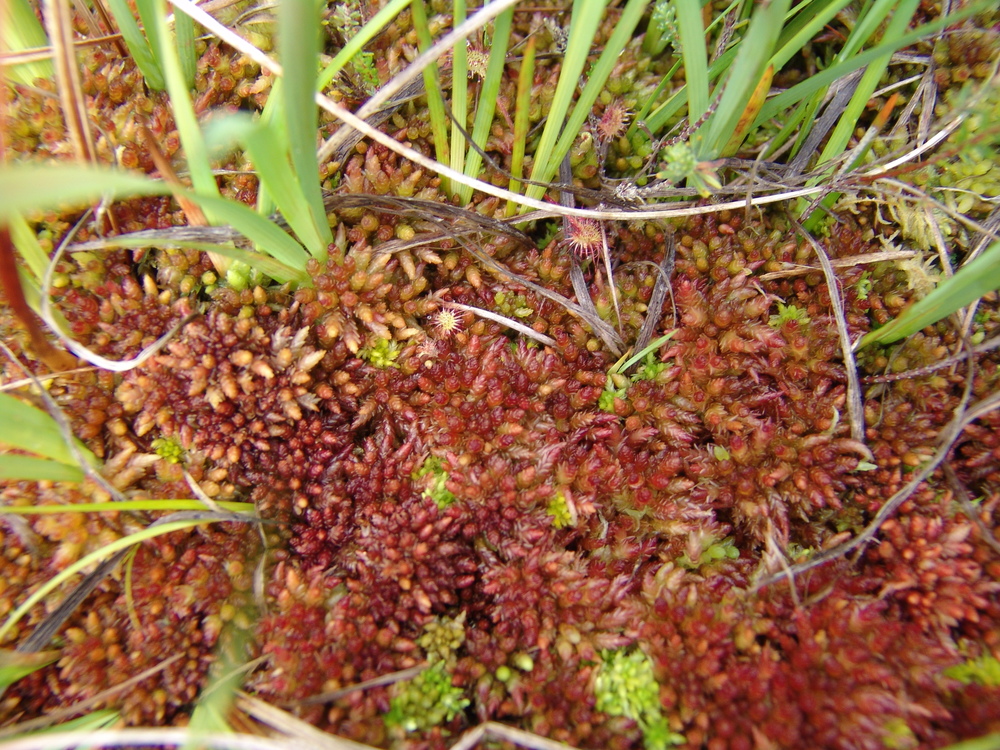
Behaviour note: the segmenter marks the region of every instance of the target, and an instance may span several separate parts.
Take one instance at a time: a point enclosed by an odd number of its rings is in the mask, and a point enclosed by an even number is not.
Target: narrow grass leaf
[[[161,17],[165,25],[166,9],[155,0],[135,0],[135,7],[141,21],[146,38],[153,57],[161,71],[165,71],[165,62],[163,52],[164,41],[160,38],[156,30]],[[119,13],[113,9],[112,11],[118,21]]]
[[[48,38],[44,30],[28,0],[7,0],[0,4],[0,33],[3,39],[5,49],[12,52],[36,48],[48,47]],[[37,78],[51,78],[55,75],[51,60],[40,60],[21,64],[5,66],[5,73],[10,79],[25,85],[33,85]]]
[[[79,717],[38,731],[38,734],[74,731],[94,731],[110,727],[121,719],[120,713],[113,709],[100,709]]]
[[[834,17],[850,4],[851,0],[827,0],[823,2],[807,3],[796,9],[797,13],[783,28],[773,56],[770,61],[778,71],[815,38]]]
[[[0,421],[4,426],[0,439],[0,443],[50,459],[69,466],[78,467],[77,460],[67,444],[59,427],[49,414],[39,409],[32,407],[15,397],[5,393],[0,393]],[[80,444],[78,447],[87,459],[96,464],[97,460],[90,451]]]
[[[81,469],[49,459],[17,455],[0,455],[0,479],[7,480],[36,481],[61,481],[78,482],[82,481],[85,475]]]
[[[244,143],[259,178],[299,239],[314,257],[323,257],[332,238],[327,225],[328,240],[319,230],[311,207],[306,197],[303,183],[289,162],[287,151],[279,138],[275,137],[274,128],[266,127],[249,115],[240,113],[232,115],[214,118],[206,129],[206,141],[213,146],[227,146],[234,141]],[[312,149],[312,157],[315,164],[315,153]],[[318,177],[313,182],[318,186]]]
[[[467,147],[461,129],[467,128],[468,112],[468,62],[467,43],[465,39],[458,39],[452,47],[452,87],[451,98],[452,120],[450,152],[450,165],[453,170],[463,172]],[[453,0],[453,28],[460,26],[466,19],[466,0]],[[471,197],[471,191],[466,186],[454,185],[453,189],[456,196],[468,193]],[[469,148],[470,153],[475,151]]]
[[[714,159],[721,154],[733,133],[753,94],[763,78],[780,32],[784,17],[790,4],[790,0],[774,0],[769,3],[757,6],[746,35],[739,45],[739,51],[731,66],[722,96],[716,109],[704,126],[704,137],[694,150],[698,159]]]
[[[862,68],[886,54],[894,52],[955,23],[978,13],[991,6],[990,0],[979,0],[957,11],[918,27],[894,40],[884,42],[853,57],[819,72],[768,101],[763,107],[754,124],[757,127],[820,90],[828,86],[836,80],[853,71]]]
[[[195,193],[202,195],[220,195],[217,186],[202,133],[198,123],[177,51],[166,23],[167,8],[165,0],[140,0],[139,6],[153,5],[153,28],[146,27],[151,40],[157,40],[154,51],[160,61],[164,73],[167,90]],[[207,219],[213,223],[219,220],[206,212]],[[142,19],[148,23],[144,14]]]
[[[436,64],[432,63],[422,71],[437,162],[446,163],[449,159],[447,118],[441,93],[439,77]],[[417,34],[419,48],[422,54],[433,45],[426,9],[423,0],[412,0],[411,11],[414,28]],[[451,192],[451,181],[445,178],[444,182],[447,191]]]
[[[178,54],[185,83],[190,88],[194,88],[197,69],[197,56],[195,46],[195,25],[193,19],[182,11],[176,10],[174,14],[174,33]]]
[[[271,145],[274,149],[286,144],[297,180],[294,189],[304,200],[311,218],[312,230],[308,240],[296,231],[315,257],[325,259],[327,246],[334,241],[323,205],[317,157],[318,110],[315,101],[317,85],[317,61],[319,54],[319,5],[317,0],[298,0],[298,2],[281,2],[278,8],[278,46],[284,73],[281,93],[283,106],[282,110],[287,144],[279,141]],[[279,196],[273,185],[269,190],[277,202]]]
[[[116,23],[130,54],[135,62],[147,85],[153,90],[160,91],[165,90],[165,81],[162,69],[154,54],[146,37],[139,28],[132,11],[129,6],[127,0],[107,0]]]
[[[677,59],[644,102],[637,112],[625,136],[631,138],[634,133],[638,128],[640,123],[646,123],[648,128],[650,126],[646,121],[650,111],[662,93],[668,86],[679,69],[681,65],[681,60]]]
[[[30,653],[23,653],[15,650],[3,649],[0,652],[0,695],[9,686],[20,679],[56,661],[63,653],[59,650],[52,650]]]
[[[141,195],[169,195],[178,190],[162,182],[101,167],[65,164],[40,167],[36,165],[15,164],[0,167],[0,191],[6,198],[0,206],[0,217],[6,220],[8,212],[27,213],[95,202],[107,195],[117,198]],[[304,270],[308,256],[298,243],[276,225],[242,204],[215,196],[196,195],[186,191],[179,191],[217,218],[219,222],[230,225],[283,264],[299,271]]]
[[[942,282],[928,295],[911,306],[899,317],[882,327],[865,335],[860,341],[859,348],[875,343],[886,344],[908,336],[966,306],[986,294],[1000,288],[1000,242],[995,242],[979,256],[965,265],[950,278]]]
[[[646,121],[647,127],[654,133],[659,132],[684,106],[686,102],[686,83],[677,90],[662,104],[656,108]],[[715,81],[729,70],[740,49],[740,45],[734,45],[715,60],[708,69],[708,76],[711,81]],[[671,79],[669,75],[663,79],[669,83]]]
[[[586,84],[567,121],[541,181],[547,181],[558,172],[559,164],[569,151],[592,111],[593,106],[611,74],[624,47],[628,44],[649,0],[630,0],[622,11],[614,32],[607,42],[602,53],[588,74]],[[540,158],[536,152],[536,159]]]
[[[292,282],[297,285],[306,286],[310,284],[310,278],[304,270],[305,254],[298,250],[303,264],[303,268],[293,267],[277,260],[276,258],[247,250],[227,244],[174,239],[158,241],[147,236],[132,236],[127,234],[106,238],[105,247],[147,248],[152,247],[169,247],[193,249],[208,253],[215,253],[243,263],[280,283]]]
[[[7,220],[13,244],[26,263],[36,281],[40,281],[44,276],[49,261],[48,257],[39,244],[37,236],[20,213],[16,212],[8,215]]]
[[[147,499],[88,503],[78,503],[62,505],[0,506],[0,515],[50,515],[70,513],[129,512],[202,510],[206,507],[201,499]],[[215,501],[216,505],[223,510],[234,512],[254,512],[254,503],[234,501]]]
[[[888,65],[893,53],[887,53],[868,65],[849,104],[840,118],[836,127],[830,136],[819,158],[820,165],[839,155],[845,150],[857,127],[859,120],[870,104],[872,97]],[[867,15],[866,20],[873,17],[871,25],[879,26],[884,19],[888,18],[882,40],[889,43],[903,35],[919,5],[919,0],[906,0],[902,3],[895,0],[879,0]]]
[[[535,52],[536,42],[532,35],[525,46],[519,71],[516,97],[511,164],[511,180],[509,186],[510,191],[516,193],[520,192],[521,184],[518,178],[522,177],[523,163],[527,137],[530,125],[529,115],[534,75]],[[512,200],[508,200],[506,211],[508,217],[514,216],[517,211],[517,204]]]
[[[259,249],[275,258],[286,266],[300,271],[304,270],[308,256],[301,246],[294,239],[275,224],[241,203],[218,197],[189,194],[188,197],[217,219],[219,223],[231,226],[253,242]]]
[[[547,182],[554,176],[562,157],[555,150],[555,145],[563,128],[570,105],[602,18],[606,0],[574,0],[568,41],[556,89],[539,143],[536,149],[531,179],[537,182]],[[528,185],[525,195],[533,199],[539,199],[545,194],[545,188],[538,185]],[[577,130],[570,134],[575,138]]]
[[[721,151],[719,155],[724,157],[736,154],[750,130],[751,125],[762,107],[770,90],[774,72],[773,66],[769,65],[760,79],[735,127],[731,137]]]
[[[47,597],[62,584],[94,564],[111,557],[118,552],[140,542],[176,531],[212,522],[208,519],[195,519],[173,521],[143,530],[106,544],[71,564],[38,588],[18,607],[9,615],[0,628],[0,641],[4,640],[12,628],[33,608]]]
[[[328,86],[345,65],[352,61],[356,54],[362,50],[366,44],[376,36],[403,10],[410,4],[411,0],[392,0],[378,11],[358,32],[354,34],[320,74],[317,83],[317,89],[321,90]]]
[[[485,77],[480,91],[473,129],[471,136],[473,141],[480,149],[484,149],[489,136],[496,109],[496,104],[506,62],[506,57],[514,10],[510,9],[498,16],[495,24],[489,60]],[[476,150],[470,148],[465,161],[464,174],[474,178],[478,178],[483,156]],[[471,186],[461,185],[456,192],[462,203],[467,203],[471,198],[473,192]]]
[[[709,107],[709,84],[705,32],[701,4],[698,0],[676,0],[677,26],[683,60],[688,104],[688,120],[693,123],[698,120]]]

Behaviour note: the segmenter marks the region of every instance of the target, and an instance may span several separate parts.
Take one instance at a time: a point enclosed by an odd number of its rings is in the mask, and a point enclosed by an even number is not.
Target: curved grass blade
[[[472,134],[472,141],[483,150],[489,135],[496,108],[497,99],[506,61],[506,57],[514,10],[510,9],[498,16],[495,24],[489,61],[485,78],[480,92]],[[464,175],[478,178],[483,156],[475,149],[470,148],[465,160]],[[472,187],[462,184],[456,192],[461,203],[467,203],[472,197]],[[517,134],[515,134],[515,149],[516,145]]]
[[[317,88],[317,62],[319,55],[319,5],[317,0],[298,0],[298,2],[281,2],[278,7],[278,45],[284,73],[281,91],[285,141],[277,140],[269,145],[280,154],[286,146],[297,181],[295,191],[305,203],[311,218],[312,229],[308,236],[318,238],[308,240],[296,229],[297,233],[315,257],[325,259],[327,246],[333,242],[333,236],[324,210],[317,157],[318,110],[314,100]],[[275,185],[268,188],[276,202],[281,200],[280,194],[275,192]]]
[[[308,256],[300,245],[276,225],[242,204],[219,197],[194,194],[151,179],[102,167],[64,164],[41,167],[34,165],[16,164],[0,167],[0,191],[6,198],[0,205],[0,217],[5,219],[8,212],[28,213],[99,201],[106,195],[118,198],[142,195],[169,195],[177,191],[209,212],[221,223],[229,224],[280,262],[299,271],[304,271]]]
[[[925,297],[911,306],[899,317],[882,327],[865,335],[856,347],[860,348],[874,343],[886,344],[908,336],[966,306],[985,294],[1000,288],[1000,242],[995,242],[979,256],[964,266]]]
[[[57,462],[51,459],[17,455],[0,455],[0,479],[9,480],[42,481],[58,481],[81,482],[85,475],[81,469]]]
[[[572,98],[578,85],[578,80],[594,41],[605,7],[605,0],[574,0],[573,4],[569,38],[555,92],[536,152],[531,178],[534,182],[547,182],[555,175],[562,158],[555,147],[565,122]],[[524,193],[528,198],[539,199],[544,195],[546,188],[531,184]],[[570,132],[570,124],[566,122],[566,131]],[[572,131],[571,135],[574,139],[578,131]]]
[[[64,439],[60,428],[48,413],[28,405],[19,399],[6,393],[0,393],[0,421],[5,426],[0,438],[0,443],[35,454],[79,470],[77,461]],[[79,443],[78,448],[87,460],[96,465],[98,461],[89,450]]]
[[[149,87],[160,92],[165,89],[165,81],[162,69],[147,40],[141,31],[126,0],[107,0],[122,37],[132,57]]]

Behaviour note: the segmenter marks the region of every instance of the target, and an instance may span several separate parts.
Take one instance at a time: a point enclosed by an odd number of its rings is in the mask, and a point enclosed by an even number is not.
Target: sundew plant
[[[0,322],[4,354],[0,395],[0,744],[33,747],[168,745],[254,747],[351,742],[356,747],[469,747],[486,738],[535,748],[570,747],[998,747],[1000,686],[980,675],[997,662],[1000,472],[999,32],[994,2],[597,0],[377,0],[371,1],[7,0],[0,2]]]

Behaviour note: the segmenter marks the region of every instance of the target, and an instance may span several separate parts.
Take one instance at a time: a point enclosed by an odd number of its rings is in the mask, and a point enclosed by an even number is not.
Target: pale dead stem
[[[792,217],[788,217],[798,233],[807,239],[817,256],[823,271],[841,346],[848,381],[847,388],[847,403],[852,439],[862,444],[865,438],[864,415],[860,383],[838,282],[829,258],[821,244]]]
[[[56,81],[66,125],[78,160],[87,163],[96,163],[96,152],[74,48],[72,22],[67,3],[63,0],[44,0],[46,27],[52,46]]]

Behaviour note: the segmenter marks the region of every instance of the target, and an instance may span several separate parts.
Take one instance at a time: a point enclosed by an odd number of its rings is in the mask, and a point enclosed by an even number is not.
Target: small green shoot
[[[977,684],[989,687],[1000,687],[1000,661],[991,655],[986,654],[976,659],[971,659],[961,664],[949,668],[944,671],[945,675],[957,680],[965,685]]]
[[[634,383],[643,380],[653,379],[667,368],[666,363],[658,362],[654,353],[674,335],[677,331],[671,331],[666,334],[650,342],[643,350],[627,359],[624,355],[618,362],[609,369],[605,389],[599,398],[598,407],[608,413],[615,413],[614,404],[616,399],[624,399],[630,382]],[[643,366],[629,379],[623,374],[638,362],[644,362]]]
[[[873,284],[870,272],[865,271],[855,286],[855,289],[858,299],[863,301],[867,300],[873,288]]]
[[[702,542],[700,552],[693,560],[687,551],[675,561],[679,566],[691,570],[698,570],[703,567],[721,561],[738,559],[740,555],[731,536],[720,540],[710,538]]]
[[[452,679],[443,661],[436,661],[413,679],[397,683],[394,687],[394,695],[391,699],[389,712],[383,717],[387,726],[401,728],[405,733],[430,729],[444,722],[450,721],[465,710],[470,704],[470,700],[464,697],[463,690],[452,685]]]
[[[182,445],[175,437],[161,438],[154,439],[151,446],[154,452],[161,458],[170,463],[175,464],[182,462],[185,458],[185,452]]]
[[[416,481],[428,477],[427,486],[422,493],[423,497],[432,499],[439,509],[444,509],[453,503],[456,499],[455,495],[448,489],[446,485],[450,478],[440,458],[435,456],[429,456],[424,462],[421,467],[412,474],[412,479]]]
[[[529,304],[525,296],[520,294],[515,295],[505,292],[497,292],[494,296],[494,301],[498,311],[505,316],[518,319],[530,317],[535,311]]]
[[[663,715],[659,694],[659,685],[655,678],[652,661],[641,651],[629,651],[621,649],[616,651],[604,651],[595,681],[596,709],[612,716],[623,716],[635,721],[642,731],[646,750],[660,750],[686,742],[685,737],[670,730],[667,720]]]
[[[381,369],[395,368],[399,369],[399,364],[395,361],[398,357],[400,353],[399,345],[395,341],[390,339],[378,338],[375,343],[368,347],[363,348],[358,354],[360,358],[366,361],[374,367]]]
[[[768,324],[773,328],[779,328],[784,324],[795,320],[800,325],[805,325],[811,322],[805,310],[799,308],[793,304],[786,305],[778,302],[778,314],[770,316]]]
[[[552,524],[554,528],[559,529],[567,527],[572,527],[576,525],[576,518],[568,503],[564,493],[560,491],[556,493],[548,504],[546,510],[547,514],[552,518]]]

